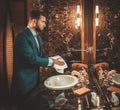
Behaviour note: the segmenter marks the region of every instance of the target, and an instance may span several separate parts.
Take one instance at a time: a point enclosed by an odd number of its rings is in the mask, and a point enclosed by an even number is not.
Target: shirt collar
[[[33,30],[30,26],[27,26],[30,30],[33,35],[33,36],[37,36],[39,34]]]

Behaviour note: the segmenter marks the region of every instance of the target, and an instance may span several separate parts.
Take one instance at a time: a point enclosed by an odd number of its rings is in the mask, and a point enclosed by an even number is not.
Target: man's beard
[[[38,24],[35,28],[35,29],[37,32],[41,32],[40,27],[39,29]]]

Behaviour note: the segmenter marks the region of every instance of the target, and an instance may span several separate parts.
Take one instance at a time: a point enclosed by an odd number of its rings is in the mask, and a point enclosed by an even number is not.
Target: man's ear
[[[33,19],[33,25],[36,26],[37,22],[37,20],[35,19]]]

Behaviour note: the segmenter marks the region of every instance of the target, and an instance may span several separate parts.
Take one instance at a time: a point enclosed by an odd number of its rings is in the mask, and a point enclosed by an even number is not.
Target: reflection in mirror
[[[100,7],[100,11],[99,16],[100,20],[100,24],[97,28],[96,33],[96,42],[97,54],[96,58],[97,62],[100,62],[105,61],[109,63],[110,65],[110,69],[115,69],[120,72],[120,69],[118,65],[120,65],[120,48],[119,50],[120,44],[120,30],[119,32],[120,26],[120,5],[119,0],[113,0],[115,1],[111,0],[108,1],[104,0],[97,0],[98,3]]]

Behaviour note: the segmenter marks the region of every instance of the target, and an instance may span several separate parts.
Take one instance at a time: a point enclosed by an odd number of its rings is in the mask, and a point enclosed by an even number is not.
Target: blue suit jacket
[[[34,37],[29,29],[30,28],[26,28],[23,32],[19,33],[15,38],[14,45],[14,70],[12,82],[12,94],[17,95],[22,95],[27,93],[33,89],[35,88],[38,83],[39,79],[39,67],[42,66],[47,66],[48,64],[48,58],[45,53],[42,47],[42,45],[38,38],[39,44],[39,50],[38,50],[36,42],[34,38]]]

